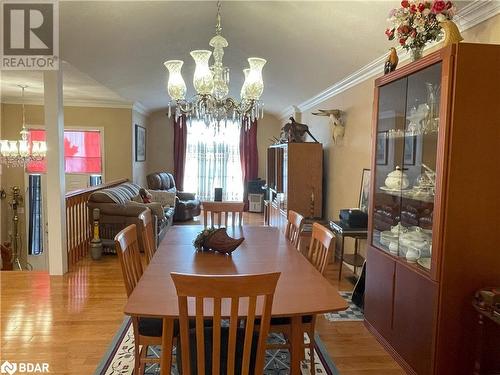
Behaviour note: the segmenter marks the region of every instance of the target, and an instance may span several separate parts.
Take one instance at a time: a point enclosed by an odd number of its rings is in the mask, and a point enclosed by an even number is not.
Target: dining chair
[[[115,236],[115,244],[122,271],[126,289],[127,295],[129,297],[137,284],[142,275],[143,271],[137,235],[136,224],[131,224],[121,231]],[[134,374],[142,374],[146,363],[154,362],[159,363],[159,359],[146,357],[149,346],[157,346],[162,344],[162,328],[163,324],[162,319],[154,318],[132,317],[132,321],[134,333]]]
[[[285,236],[293,245],[298,251],[299,249],[300,233],[304,219],[304,217],[298,213],[292,210],[289,210],[288,215],[287,225],[285,231]]]
[[[323,275],[331,252],[335,245],[335,237],[332,232],[322,225],[318,223],[313,223],[311,239],[306,257],[313,266]],[[315,340],[314,336],[315,332],[316,315],[307,315],[302,317],[302,330],[309,336],[309,343],[307,346],[309,350],[310,366],[310,373],[315,374],[314,352]],[[275,333],[283,333],[288,339],[291,335],[291,320],[288,318],[272,318],[271,323],[270,332]],[[267,345],[271,349],[280,348],[288,348],[290,343],[282,343]]]
[[[335,245],[335,237],[333,233],[324,226],[318,223],[313,223],[311,239],[308,252],[306,257],[313,266],[323,275],[325,270],[328,263],[328,257]]]
[[[153,228],[153,223],[152,219],[151,210],[148,208],[142,212],[139,216],[139,218],[142,223],[142,227],[141,229],[144,246],[144,250],[146,261],[146,263],[148,266],[153,256],[156,251],[156,245],[154,237]]]
[[[269,328],[274,292],[281,273],[274,273],[247,275],[194,275],[170,273],[178,294],[180,333],[180,348],[177,352],[178,367],[181,369],[180,373],[189,375],[222,374],[232,375],[237,374],[263,374],[266,344]],[[221,306],[226,306],[230,312],[228,326],[221,327],[223,315]],[[213,313],[212,325],[208,328],[204,322],[204,318]],[[190,329],[189,315],[193,316],[193,311],[195,315],[195,328]],[[255,317],[260,316],[259,331],[254,330]],[[240,321],[244,322],[245,328],[240,326]],[[261,311],[256,307],[261,305]],[[259,299],[262,303],[258,304]]]
[[[233,228],[237,222],[239,226],[243,226],[243,220],[244,202],[236,202],[231,201],[227,202],[207,201],[203,201],[202,204],[204,219],[204,226],[207,227],[208,225],[208,215],[210,212],[210,224],[213,228],[215,225],[215,215],[217,215],[218,221],[218,227],[222,226],[222,214],[224,214],[224,222],[226,227],[228,226],[228,222],[229,214],[231,213],[232,224]]]

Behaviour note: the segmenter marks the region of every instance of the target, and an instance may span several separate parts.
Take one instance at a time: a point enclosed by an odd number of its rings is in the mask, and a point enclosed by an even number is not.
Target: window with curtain
[[[39,255],[43,253],[43,228],[42,205],[41,175],[37,174],[29,175],[28,197],[29,201],[29,213],[30,211],[28,230],[28,251],[30,255]]]
[[[203,121],[192,121],[187,130],[186,155],[184,179],[184,191],[195,192],[200,200],[214,200],[214,188],[223,188],[223,200],[243,200],[243,187],[239,145],[240,139],[240,129],[238,124],[228,121],[227,126],[221,124],[220,131],[216,133],[213,128],[207,128]]]
[[[101,135],[100,131],[94,130],[64,130],[64,137],[65,173],[102,174],[102,162]],[[26,168],[28,173],[46,173],[46,160],[38,162],[29,162]],[[45,140],[45,130],[35,129],[29,129],[29,140]]]

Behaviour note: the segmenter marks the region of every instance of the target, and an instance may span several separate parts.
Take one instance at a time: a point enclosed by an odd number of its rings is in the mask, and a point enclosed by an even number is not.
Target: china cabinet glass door
[[[375,161],[375,186],[372,245],[408,262],[418,264],[421,269],[430,271],[431,265],[433,216],[436,176],[436,163],[438,139],[441,72],[441,62],[404,78],[381,87],[379,92],[377,134]]]

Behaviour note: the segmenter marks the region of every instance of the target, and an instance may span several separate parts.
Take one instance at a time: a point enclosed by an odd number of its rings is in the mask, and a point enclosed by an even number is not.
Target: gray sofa
[[[107,248],[105,250],[109,252],[114,252],[113,238],[116,234],[130,224],[140,225],[139,214],[148,208],[151,209],[154,223],[154,233],[157,245],[164,237],[169,227],[172,225],[174,213],[174,207],[164,207],[159,203],[151,203],[147,204],[141,203],[138,198],[140,186],[130,182],[126,182],[117,186],[97,191],[91,194],[87,203],[90,217],[92,223],[92,215],[94,207],[100,209],[100,236]],[[139,243],[142,249],[144,243],[142,237],[141,231],[138,231]]]
[[[201,215],[201,202],[196,197],[194,193],[182,192],[177,190],[174,178],[172,174],[165,172],[157,172],[148,175],[147,177],[148,189],[158,191],[176,192],[176,197],[174,221],[185,221],[193,219],[193,217]]]

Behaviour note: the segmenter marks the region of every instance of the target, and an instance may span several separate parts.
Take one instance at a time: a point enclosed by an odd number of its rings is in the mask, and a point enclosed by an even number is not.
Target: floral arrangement
[[[205,240],[209,238],[213,233],[217,231],[217,229],[213,227],[209,228],[207,228],[199,232],[197,236],[193,242],[193,244],[196,250],[203,250],[203,246],[205,242]]]
[[[423,48],[427,42],[436,40],[441,37],[441,29],[439,22],[452,19],[456,11],[456,7],[451,1],[435,0],[402,0],[400,8],[391,9],[388,20],[394,27],[386,29],[385,33],[389,40],[397,39],[400,45],[406,50]]]

